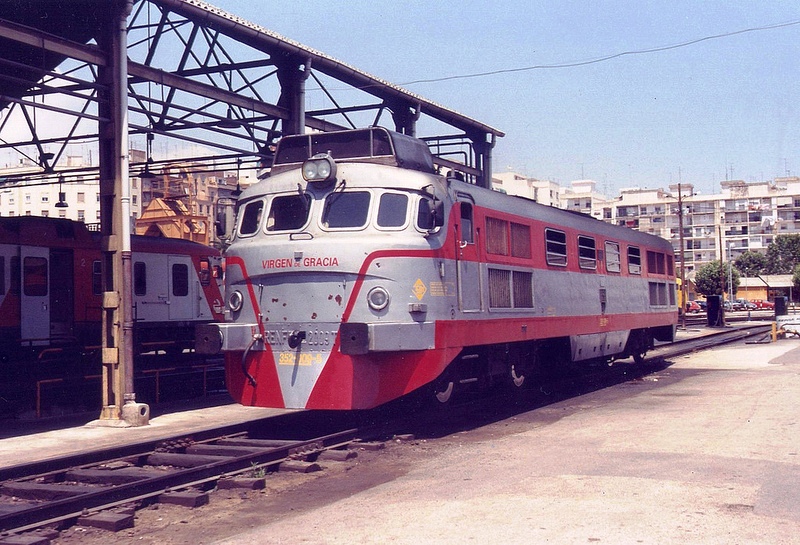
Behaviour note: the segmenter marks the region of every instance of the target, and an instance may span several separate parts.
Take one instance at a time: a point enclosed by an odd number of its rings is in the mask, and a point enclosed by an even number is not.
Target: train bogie
[[[428,149],[419,141],[378,128],[356,131],[289,137],[279,142],[271,177],[249,188],[241,197],[235,235],[226,255],[226,323],[210,325],[199,337],[204,350],[225,352],[229,388],[234,398],[246,404],[282,407],[342,409],[370,408],[430,385],[442,400],[456,387],[505,381],[520,386],[548,366],[548,358],[575,362],[643,355],[656,338],[671,339],[677,319],[673,255],[670,244],[658,238],[485,189],[437,173]]]

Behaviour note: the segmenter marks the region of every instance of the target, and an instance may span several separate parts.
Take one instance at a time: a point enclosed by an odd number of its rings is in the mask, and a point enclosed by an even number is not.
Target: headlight
[[[302,174],[304,179],[309,182],[326,182],[335,179],[336,173],[336,164],[331,156],[327,154],[317,154],[303,163],[302,168]]]
[[[369,306],[374,310],[379,311],[384,309],[388,306],[390,299],[388,292],[383,287],[375,287],[369,291],[367,297]]]
[[[243,295],[239,290],[232,292],[228,298],[228,306],[233,312],[237,312],[241,310],[243,305]]]

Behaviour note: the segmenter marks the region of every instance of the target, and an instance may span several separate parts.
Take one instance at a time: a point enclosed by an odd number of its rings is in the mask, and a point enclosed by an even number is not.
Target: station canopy
[[[147,158],[131,164],[131,172],[175,160],[213,162],[215,167],[269,166],[274,142],[283,135],[357,128],[380,125],[427,141],[440,166],[457,167],[480,185],[489,184],[491,169],[491,150],[501,131],[230,13],[198,0],[3,0],[0,11],[0,151],[13,150],[29,158],[39,168],[4,183],[54,183],[90,173],[94,166],[71,167],[64,161],[73,146],[92,147],[102,137],[102,108],[97,107],[110,93],[109,87],[120,84],[103,76],[108,61],[107,37],[113,30],[115,12],[127,11],[127,71],[128,117],[131,146],[146,151]],[[267,9],[264,24],[269,25]]]

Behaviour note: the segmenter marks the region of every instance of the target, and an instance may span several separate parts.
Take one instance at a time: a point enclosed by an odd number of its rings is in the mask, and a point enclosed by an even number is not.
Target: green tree
[[[729,268],[728,264],[724,264],[721,276],[720,273],[720,260],[715,260],[699,268],[696,273],[695,279],[695,283],[697,291],[705,296],[716,295],[722,295],[728,288],[728,276]],[[734,295],[740,283],[740,274],[736,267],[731,268]]]
[[[747,250],[734,260],[734,265],[743,276],[750,277],[754,277],[763,273],[767,265],[767,257],[763,254],[758,252]]]
[[[788,235],[779,235],[774,238],[772,243],[768,246],[766,254],[767,264],[764,272],[768,274],[791,274],[794,269],[800,262],[800,234],[790,234]]]
[[[798,291],[794,292],[797,293],[800,289],[800,264],[796,265],[793,272],[792,279],[794,285],[794,289]]]

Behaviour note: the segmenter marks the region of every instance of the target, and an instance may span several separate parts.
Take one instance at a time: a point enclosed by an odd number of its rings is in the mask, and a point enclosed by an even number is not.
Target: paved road
[[[226,544],[309,543],[341,544],[366,543],[449,543],[665,544],[767,544],[800,543],[800,341],[789,339],[767,345],[734,344],[714,351],[680,357],[658,374],[537,409],[486,427],[397,448],[400,455],[352,469],[351,477],[364,471],[351,490],[330,491],[333,481],[320,478],[319,500],[275,514],[250,508],[240,514],[252,528],[217,542]]]

